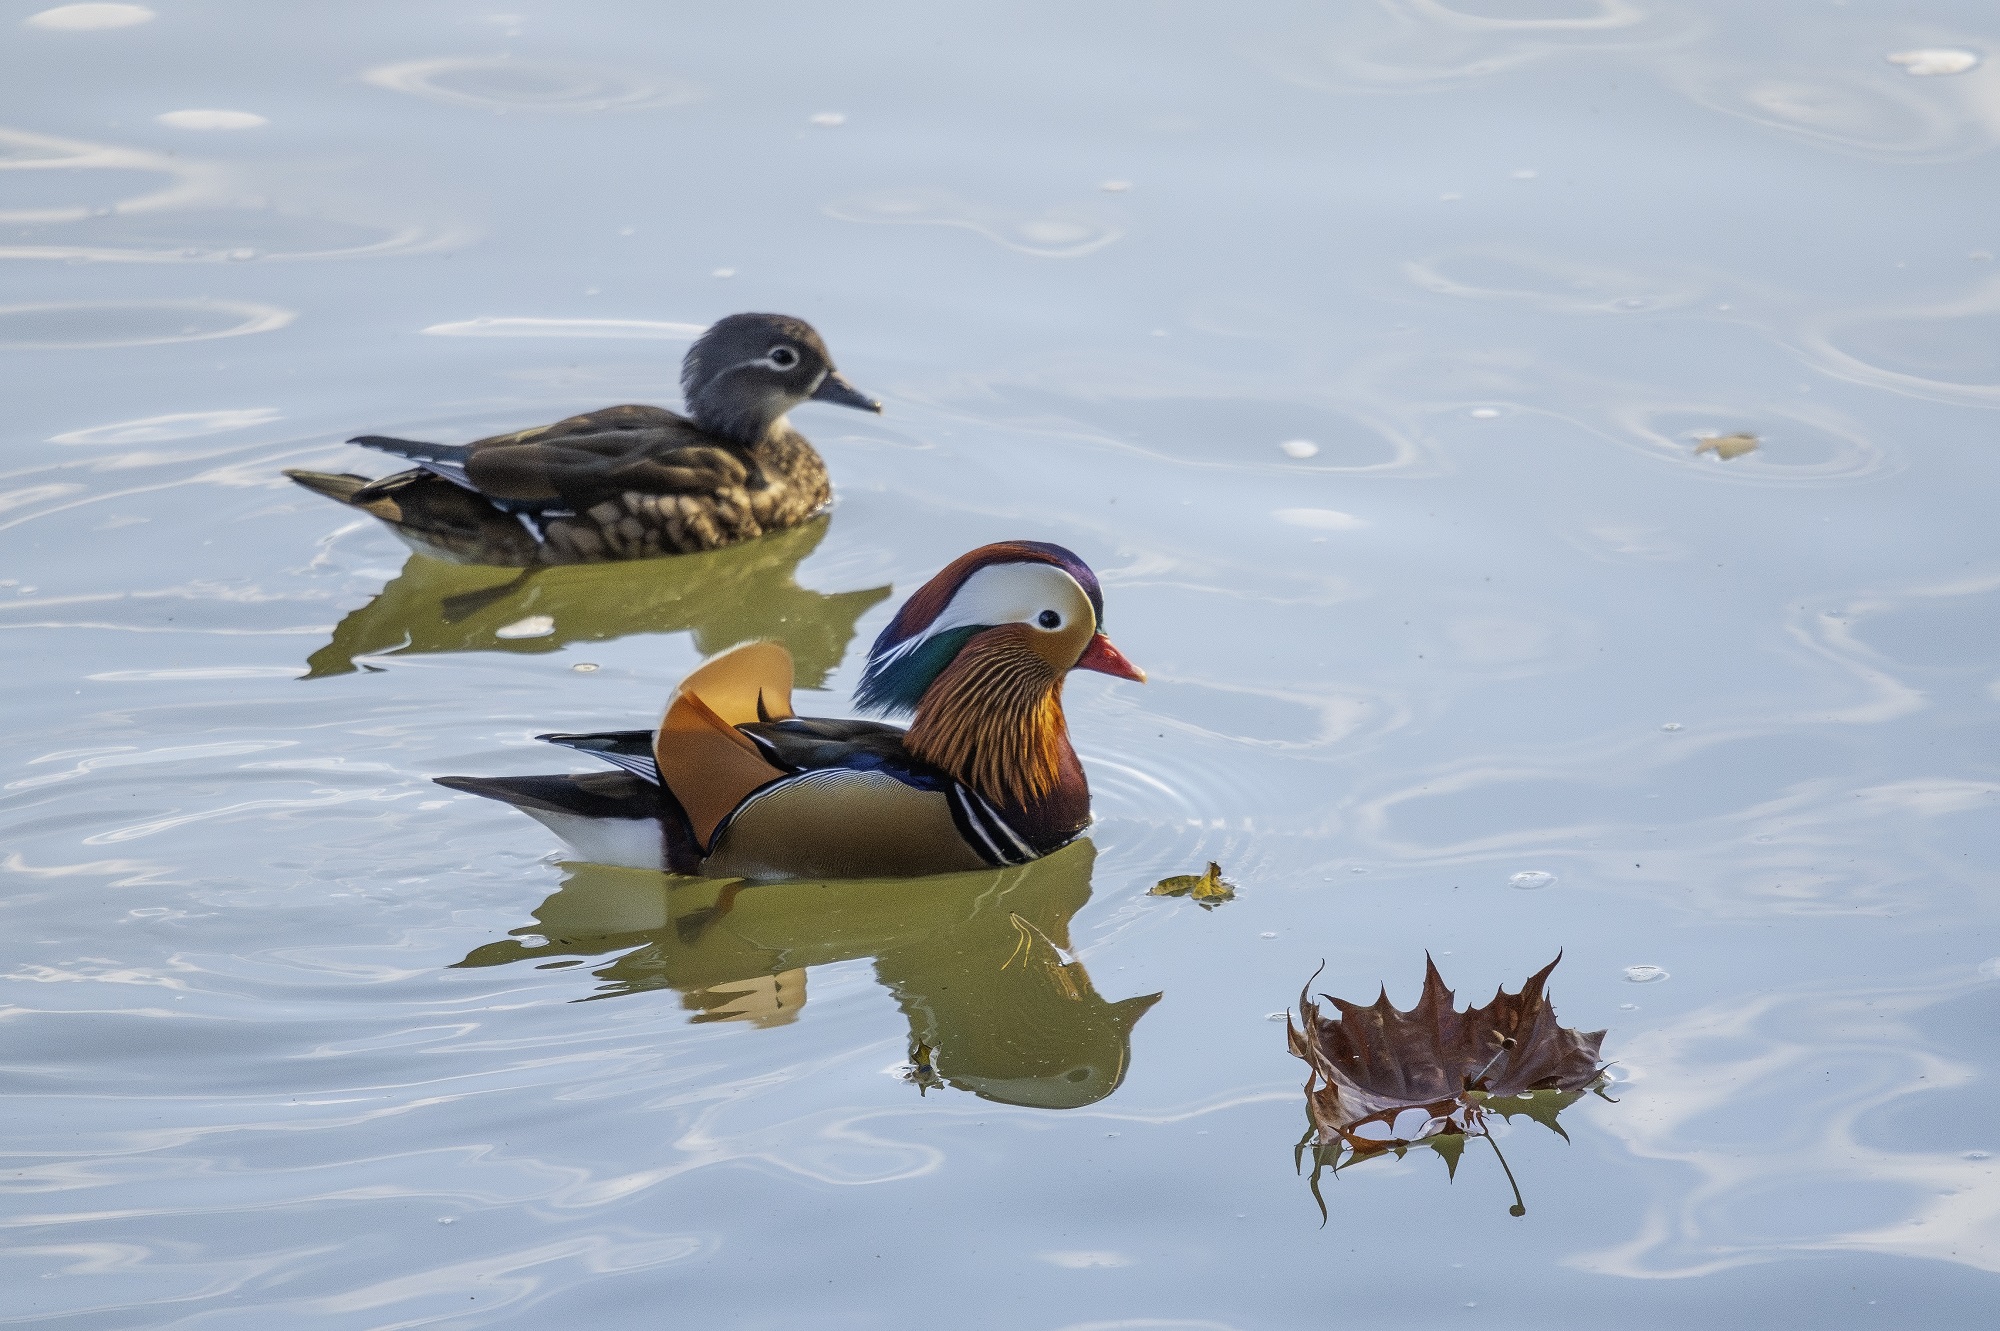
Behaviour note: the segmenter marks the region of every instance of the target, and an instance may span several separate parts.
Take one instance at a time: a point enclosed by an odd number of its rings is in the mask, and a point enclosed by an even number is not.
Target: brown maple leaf
[[[1393,1007],[1384,990],[1373,1004],[1363,1006],[1322,994],[1340,1015],[1328,1018],[1303,990],[1296,1024],[1288,1020],[1289,1046],[1311,1069],[1304,1089],[1317,1163],[1340,1169],[1357,1160],[1423,1143],[1436,1147],[1454,1173],[1465,1136],[1484,1135],[1487,1116],[1526,1114],[1566,1137],[1554,1116],[1598,1082],[1603,1069],[1598,1057],[1605,1031],[1585,1033],[1559,1025],[1544,986],[1561,956],[1530,977],[1516,995],[1499,989],[1488,1005],[1459,1011],[1428,953],[1423,988],[1417,1004],[1407,1012]]]

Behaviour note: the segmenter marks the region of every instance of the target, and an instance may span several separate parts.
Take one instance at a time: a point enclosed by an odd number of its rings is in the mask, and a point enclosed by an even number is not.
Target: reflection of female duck
[[[1128,1067],[1132,1029],[1159,994],[1108,1002],[1097,993],[1081,962],[1065,959],[1070,920],[1088,899],[1094,850],[1087,841],[1019,869],[933,879],[761,884],[676,882],[593,866],[576,866],[566,884],[535,911],[536,924],[515,932],[547,941],[506,940],[476,949],[460,965],[478,966],[624,953],[594,972],[604,983],[600,998],[671,988],[698,1021],[741,1020],[767,1026],[793,1020],[805,1001],[808,968],[869,956],[908,1021],[911,1051],[928,1051],[938,1077],[992,1101],[1067,1109],[1099,1101],[1118,1087]]]
[[[1090,821],[1088,783],[1069,741],[1060,696],[1067,671],[1077,667],[1142,681],[1145,677],[1100,632],[1102,601],[1095,574],[1070,551],[1040,542],[1009,542],[982,547],[955,561],[914,594],[874,644],[857,698],[864,707],[914,712],[910,730],[873,722],[800,718],[791,713],[791,661],[781,646],[752,642],[713,659],[680,685],[658,730],[542,737],[596,754],[624,769],[616,773],[508,778],[442,777],[442,785],[510,803],[546,824],[590,861],[719,877],[861,877],[945,873],[1023,863],[1074,840]]]
[[[796,569],[826,535],[829,519],[823,515],[798,528],[757,541],[661,563],[636,580],[626,568],[602,565],[527,570],[511,577],[491,569],[447,564],[415,554],[372,601],[347,615],[308,663],[312,678],[353,672],[357,656],[468,651],[551,652],[575,642],[605,641],[637,633],[692,632],[697,649],[706,656],[746,639],[768,637],[782,641],[794,655],[801,686],[817,689],[844,655],[860,615],[890,594],[888,586],[829,595],[798,586]],[[500,637],[498,631],[534,614],[551,620],[548,633],[533,637]]]
[[[824,463],[808,441],[789,426],[787,412],[809,400],[880,412],[880,404],[858,392],[836,369],[818,333],[802,320],[773,314],[738,314],[716,322],[689,350],[681,372],[688,417],[654,406],[624,404],[544,426],[455,446],[368,435],[350,441],[417,462],[417,467],[382,478],[292,470],[286,475],[316,492],[381,519],[418,552],[449,561],[517,566],[598,562],[707,550],[797,525],[825,506],[831,495]]]

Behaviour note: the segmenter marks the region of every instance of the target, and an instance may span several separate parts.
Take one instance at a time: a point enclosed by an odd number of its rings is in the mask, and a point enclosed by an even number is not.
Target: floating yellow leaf
[[[1205,909],[1212,909],[1219,904],[1235,899],[1234,885],[1222,878],[1218,863],[1209,862],[1204,873],[1170,877],[1162,880],[1149,890],[1148,895],[1166,897],[1189,896]]]
[[[1696,456],[1713,451],[1719,459],[1727,461],[1754,451],[1759,447],[1759,440],[1754,434],[1741,432],[1733,434],[1701,437],[1695,450]]]

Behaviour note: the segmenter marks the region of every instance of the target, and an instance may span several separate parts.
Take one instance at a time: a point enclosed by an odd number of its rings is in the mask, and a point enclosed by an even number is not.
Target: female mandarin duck
[[[308,488],[380,518],[417,551],[450,561],[526,567],[649,557],[710,549],[799,524],[829,503],[830,487],[823,460],[785,417],[805,401],[827,402],[879,413],[881,407],[840,375],[818,333],[803,320],[775,314],[736,314],[718,321],[690,348],[681,371],[688,416],[652,406],[621,405],[569,418],[555,424],[452,446],[370,435],[348,441],[411,459],[418,467],[372,481],[358,475],[289,470],[286,474]]]
[[[509,803],[549,826],[585,859],[608,864],[730,878],[853,878],[958,872],[1025,863],[1071,842],[1090,822],[1088,782],[1067,735],[1060,694],[1067,671],[1078,667],[1140,682],[1146,677],[1101,633],[1102,599],[1097,577],[1077,556],[1057,545],[1027,541],[990,544],[956,559],[915,593],[876,640],[856,700],[867,711],[914,713],[909,730],[879,722],[796,717],[790,706],[792,662],[782,645],[746,643],[709,660],[678,687],[657,730],[540,737],[611,761],[620,772],[504,778],[441,777],[439,784]]]

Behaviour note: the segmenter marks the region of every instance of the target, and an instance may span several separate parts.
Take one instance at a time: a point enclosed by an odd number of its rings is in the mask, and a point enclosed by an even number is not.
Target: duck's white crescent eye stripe
[[[971,573],[931,625],[911,636],[882,658],[885,665],[937,635],[961,627],[1034,622],[1043,610],[1068,605],[1071,617],[1091,614],[1090,602],[1079,584],[1063,568],[1034,562],[989,565]]]

